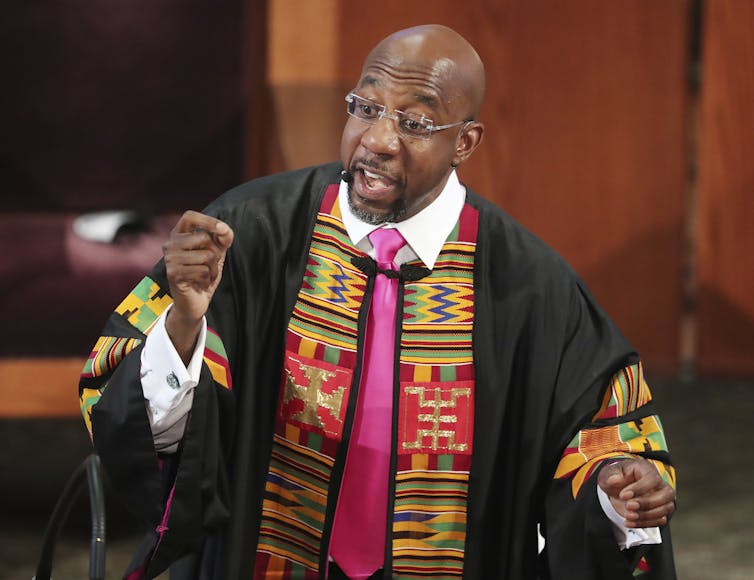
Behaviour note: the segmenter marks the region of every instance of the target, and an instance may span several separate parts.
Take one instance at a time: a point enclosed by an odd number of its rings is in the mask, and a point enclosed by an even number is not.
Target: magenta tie
[[[396,309],[398,280],[378,273],[376,277],[366,330],[363,372],[342,484],[336,510],[331,542],[331,555],[350,579],[366,579],[383,565],[385,546],[392,417],[393,375],[395,360]],[[397,269],[393,261],[397,252],[406,242],[397,230],[381,228],[368,235],[375,250],[376,261],[380,269]]]

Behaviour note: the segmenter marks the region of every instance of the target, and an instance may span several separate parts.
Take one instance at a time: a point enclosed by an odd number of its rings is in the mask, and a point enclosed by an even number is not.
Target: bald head
[[[477,118],[484,98],[486,79],[483,63],[472,45],[462,36],[446,26],[432,24],[419,26],[399,31],[389,36],[376,45],[365,60],[362,72],[362,79],[369,74],[370,69],[415,70],[417,74],[431,80],[446,101],[446,106],[461,111],[464,118]]]

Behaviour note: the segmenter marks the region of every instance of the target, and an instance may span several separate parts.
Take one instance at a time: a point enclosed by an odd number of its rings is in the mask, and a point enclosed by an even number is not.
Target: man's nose
[[[373,124],[369,126],[362,136],[362,145],[373,153],[382,154],[394,155],[398,153],[400,149],[400,138],[395,123],[394,119],[387,116],[383,116]]]

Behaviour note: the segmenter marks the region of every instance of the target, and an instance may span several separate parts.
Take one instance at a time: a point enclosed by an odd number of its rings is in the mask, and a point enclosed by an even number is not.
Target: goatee
[[[354,195],[352,189],[352,185],[348,183],[348,201],[349,207],[354,215],[360,220],[371,225],[379,225],[385,223],[393,223],[401,221],[405,217],[406,211],[406,206],[403,199],[396,200],[393,205],[387,213],[382,213],[376,214],[356,205],[353,199]]]

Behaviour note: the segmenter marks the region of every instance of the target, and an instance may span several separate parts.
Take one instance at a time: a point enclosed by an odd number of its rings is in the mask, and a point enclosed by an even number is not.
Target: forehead
[[[370,55],[364,65],[358,87],[359,91],[369,90],[382,99],[400,101],[401,105],[412,103],[423,105],[435,111],[446,112],[452,111],[460,93],[456,80],[456,63],[445,57],[426,58],[419,54],[394,50],[382,50]]]

